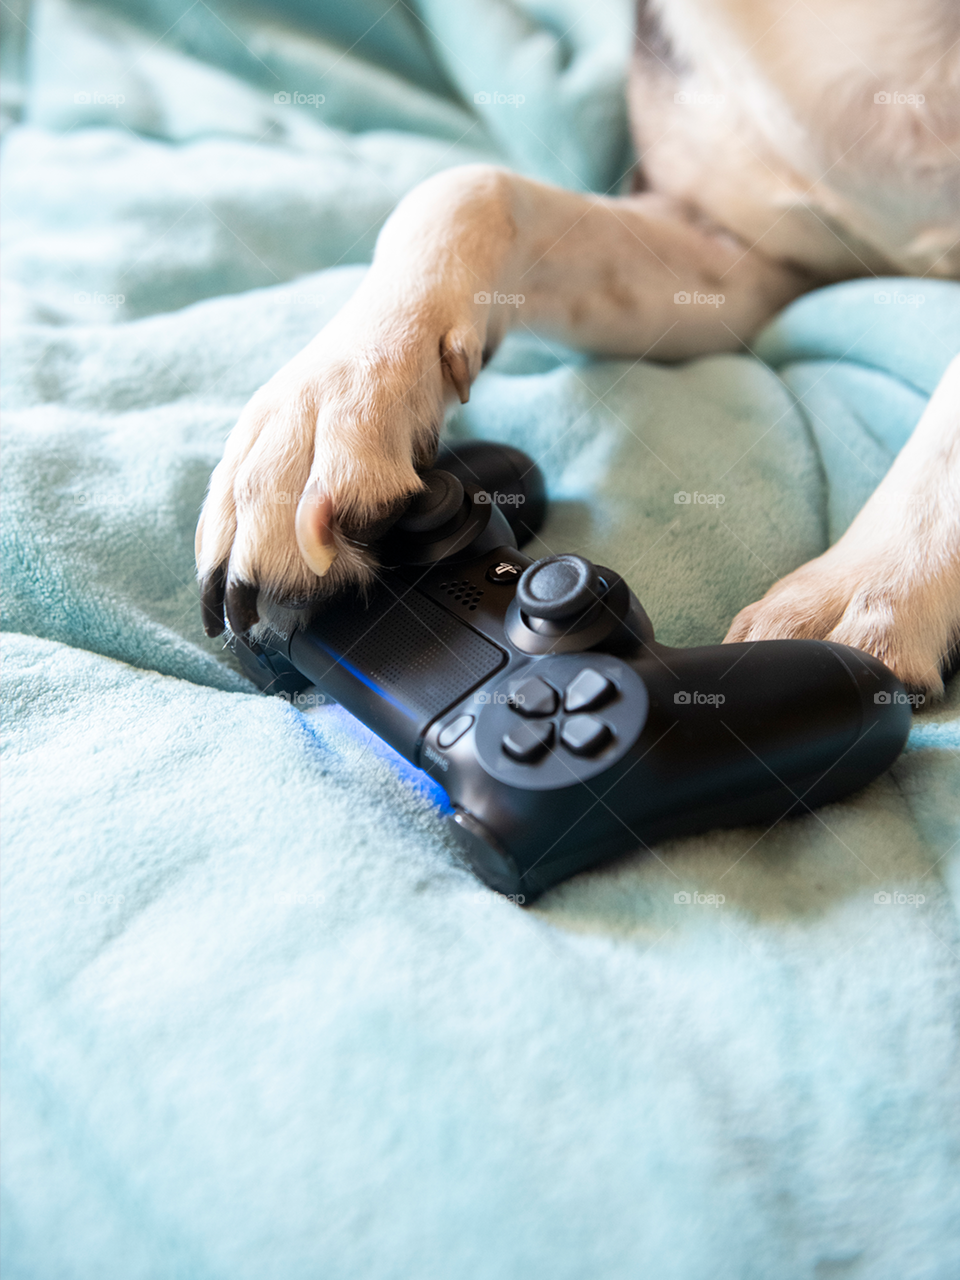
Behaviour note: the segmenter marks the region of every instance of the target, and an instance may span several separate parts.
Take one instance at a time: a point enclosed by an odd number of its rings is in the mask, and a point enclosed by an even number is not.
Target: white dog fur
[[[858,275],[902,273],[960,278],[960,6],[949,0],[652,0],[641,3],[630,105],[645,189],[612,199],[553,188],[493,166],[452,169],[422,184],[404,199],[383,228],[368,276],[334,321],[254,396],[231,435],[213,476],[196,537],[207,630],[247,631],[280,606],[295,607],[376,572],[366,544],[419,483],[416,469],[432,459],[448,402],[467,399],[472,381],[519,312],[515,306],[475,303],[475,294],[524,294],[523,324],[593,353],[674,360],[741,347],[776,310],[810,287]],[[727,641],[797,636],[831,638],[875,653],[914,690],[940,694],[944,660],[960,638],[960,360],[954,359],[911,438],[874,494],[837,545],[783,579],[733,620]],[[724,293],[724,308],[675,308],[677,290]]]

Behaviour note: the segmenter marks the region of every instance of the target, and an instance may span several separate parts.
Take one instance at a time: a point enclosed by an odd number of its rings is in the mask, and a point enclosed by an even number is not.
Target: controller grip
[[[439,452],[433,467],[453,474],[464,484],[476,485],[490,493],[510,525],[520,547],[539,532],[545,521],[547,505],[544,476],[536,463],[527,455],[513,446],[485,441],[471,440],[446,444]]]
[[[884,771],[901,752],[912,722],[911,704],[900,681],[880,661],[863,652],[831,642],[783,640],[682,651],[654,645],[664,666],[650,670],[644,663],[644,676],[664,724],[674,725],[657,758],[664,774],[657,782],[672,814],[692,813],[704,806],[714,826],[766,821],[765,794],[774,808],[783,799],[783,812],[813,808],[856,791]]]
[[[560,880],[638,845],[646,846],[719,828],[750,826],[768,829],[784,818],[844,799],[877,778],[898,757],[911,727],[911,706],[903,686],[885,666],[870,655],[830,642],[783,640],[682,651],[655,644],[634,665],[649,694],[649,713],[639,740],[602,780],[583,793],[551,791],[549,805],[536,804],[543,793],[523,792],[518,803],[527,805],[512,829],[495,807],[477,809],[478,818],[500,836],[500,851],[514,863],[517,880],[509,886],[506,864],[465,853],[478,874],[503,892],[524,893],[528,902]]]

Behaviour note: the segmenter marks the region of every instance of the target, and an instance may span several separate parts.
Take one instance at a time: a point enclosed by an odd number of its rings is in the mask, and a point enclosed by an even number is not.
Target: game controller
[[[476,442],[443,453],[406,510],[378,546],[381,571],[372,590],[335,599],[301,630],[230,639],[243,668],[263,690],[290,696],[314,684],[435,781],[449,797],[451,826],[465,859],[488,886],[527,903],[566,877],[615,856],[671,838],[720,827],[763,825],[841,799],[882,773],[900,753],[912,722],[909,700],[900,682],[879,660],[858,650],[825,641],[780,640],[680,649],[659,644],[643,608],[619,574],[572,553],[531,560],[517,546],[539,530],[546,509],[542,476],[529,458],[513,448]]]

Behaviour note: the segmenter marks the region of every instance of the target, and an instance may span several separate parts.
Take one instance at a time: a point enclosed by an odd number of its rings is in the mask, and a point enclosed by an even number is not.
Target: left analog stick
[[[448,472],[441,470],[433,470],[423,475],[424,488],[415,495],[407,509],[396,523],[395,528],[399,531],[410,534],[423,534],[440,528],[454,518],[461,509],[464,501],[464,489],[459,479]]]

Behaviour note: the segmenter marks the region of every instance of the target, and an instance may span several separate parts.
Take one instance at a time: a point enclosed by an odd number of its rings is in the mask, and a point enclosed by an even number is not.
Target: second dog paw
[[[943,694],[943,677],[952,648],[960,636],[960,601],[953,599],[948,584],[891,555],[879,554],[869,560],[849,559],[839,545],[775,583],[761,600],[742,609],[733,620],[723,643],[790,638],[823,639],[860,649],[880,659],[908,688],[933,700]]]

